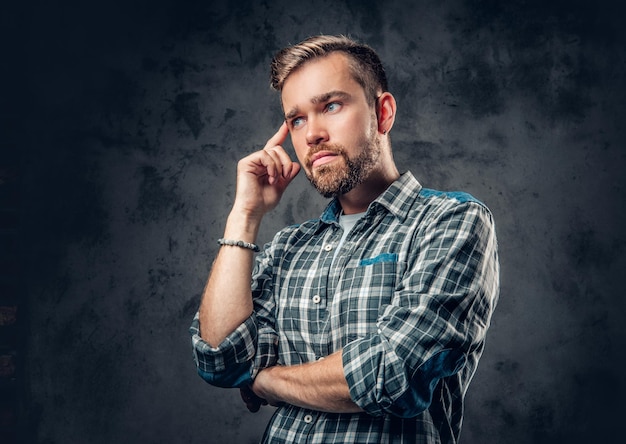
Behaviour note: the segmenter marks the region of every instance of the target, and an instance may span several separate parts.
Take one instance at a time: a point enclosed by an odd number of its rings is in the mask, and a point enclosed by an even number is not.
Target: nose
[[[307,124],[306,141],[309,146],[314,146],[324,142],[328,142],[328,133],[323,122],[321,118],[316,116],[308,119]]]

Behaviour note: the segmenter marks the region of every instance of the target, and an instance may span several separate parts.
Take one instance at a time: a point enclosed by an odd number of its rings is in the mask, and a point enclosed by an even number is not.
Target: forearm
[[[253,306],[250,285],[251,274],[253,265],[253,251],[248,249],[234,246],[224,246],[219,250],[204,291],[199,311],[200,325],[200,332],[203,339],[215,348],[253,312]],[[260,221],[244,217],[238,211],[233,210],[228,218],[223,238],[255,243]]]
[[[252,387],[256,394],[272,404],[286,403],[306,408],[335,413],[353,413],[362,411],[350,398],[349,388],[344,376],[341,354],[340,350],[320,361],[294,366],[276,366],[265,369],[258,374]]]

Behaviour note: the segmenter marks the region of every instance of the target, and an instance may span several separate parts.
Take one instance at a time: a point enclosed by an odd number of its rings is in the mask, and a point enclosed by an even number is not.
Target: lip
[[[314,167],[322,165],[332,161],[338,156],[336,153],[329,151],[321,151],[314,154],[311,158],[311,166]]]

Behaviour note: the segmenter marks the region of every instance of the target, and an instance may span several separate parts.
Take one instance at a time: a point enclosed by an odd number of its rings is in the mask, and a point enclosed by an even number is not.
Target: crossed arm
[[[344,376],[341,352],[340,350],[319,361],[293,366],[274,366],[260,371],[254,381],[252,389],[257,396],[272,405],[285,403],[321,411],[336,413],[351,413],[363,411],[351,400],[347,382]],[[244,400],[251,411],[258,409],[260,400],[254,397],[246,397],[246,393],[241,393]]]
[[[391,304],[381,307],[378,319],[378,334],[367,335],[345,345],[343,349],[319,361],[293,366],[276,366],[276,334],[273,330],[273,308],[269,298],[270,305],[259,304],[223,343],[201,340],[194,334],[200,374],[209,382],[224,387],[245,387],[242,394],[249,409],[254,412],[265,402],[272,404],[285,403],[327,412],[357,412],[363,410],[372,415],[388,413],[403,417],[412,417],[427,408],[438,380],[456,373],[467,364],[463,378],[472,375],[479,357],[491,313],[497,300],[498,273],[495,238],[489,224],[489,215],[477,205],[444,213],[441,221],[451,226],[464,226],[463,234],[441,231],[429,236],[420,236],[421,244],[416,248],[423,253],[414,259],[416,270],[409,272]],[[253,254],[241,249],[222,249],[220,254]],[[217,350],[206,349],[204,341],[219,345]],[[439,270],[435,278],[429,277],[433,269]],[[235,373],[242,376],[233,383]],[[257,369],[251,375],[251,364]],[[251,290],[246,278],[246,291]]]

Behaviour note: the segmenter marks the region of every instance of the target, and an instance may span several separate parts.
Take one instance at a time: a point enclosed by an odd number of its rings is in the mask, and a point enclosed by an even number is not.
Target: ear
[[[396,110],[396,101],[392,94],[388,92],[383,92],[377,100],[377,104],[378,132],[382,134],[388,134],[393,126],[395,120]]]

